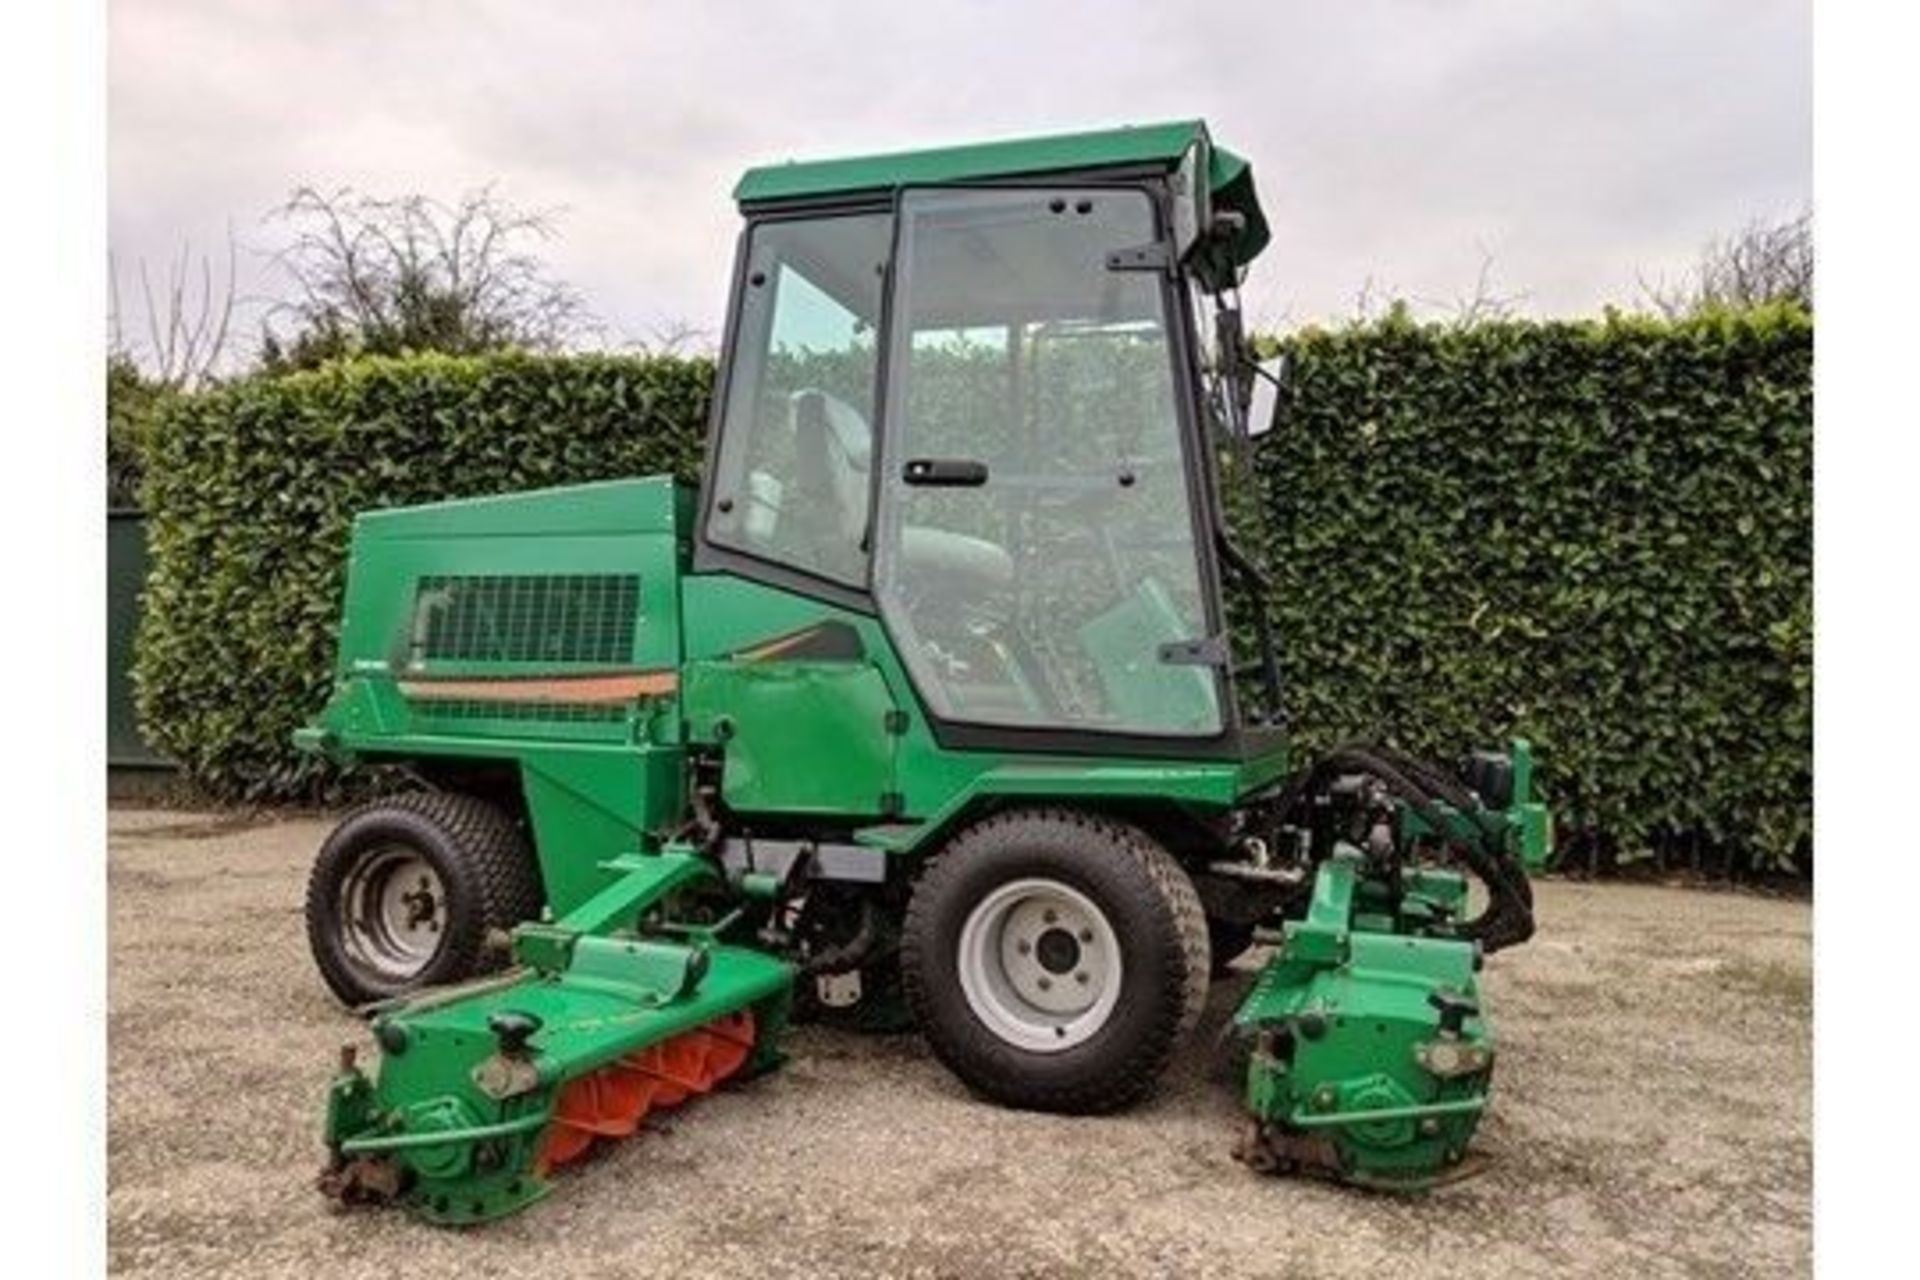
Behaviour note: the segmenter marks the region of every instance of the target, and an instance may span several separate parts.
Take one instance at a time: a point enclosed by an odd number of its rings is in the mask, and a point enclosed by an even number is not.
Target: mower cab
[[[473,1222],[520,1208],[596,1138],[631,1134],[645,1114],[779,1062],[778,1032],[792,1015],[922,1031],[935,1053],[980,1095],[1015,1107],[1107,1111],[1144,1097],[1199,1017],[1210,979],[1259,939],[1279,946],[1233,1023],[1249,1052],[1247,1162],[1413,1187],[1457,1164],[1485,1098],[1493,1054],[1473,985],[1479,956],[1532,931],[1524,863],[1546,847],[1524,743],[1455,773],[1376,747],[1290,768],[1265,579],[1228,529],[1222,474],[1248,483],[1257,369],[1240,331],[1236,284],[1268,238],[1248,167],[1191,122],[748,171],[735,192],[744,218],[701,490],[651,478],[365,514],[356,522],[335,694],[300,743],[341,763],[402,763],[428,786],[350,814],[319,854],[309,892],[308,930],[322,974],[343,1000],[372,1012],[381,1071],[344,1067],[330,1095],[326,1189],[344,1200],[398,1199],[435,1221]]]
[[[1278,735],[1246,735],[1229,666],[1220,545],[1225,540],[1211,459],[1223,437],[1200,397],[1209,357],[1190,328],[1194,276],[1182,263],[1228,255],[1217,222],[1198,232],[1212,151],[1197,126],[1160,145],[1173,170],[1127,183],[1091,155],[1084,170],[1022,176],[1035,159],[1019,144],[952,160],[956,177],[923,160],[924,182],[890,182],[866,195],[837,188],[856,177],[832,166],[809,182],[806,167],[749,173],[738,192],[749,215],[696,569],[712,567],[838,599],[879,618],[927,716],[958,747],[1247,759],[1280,753]]]

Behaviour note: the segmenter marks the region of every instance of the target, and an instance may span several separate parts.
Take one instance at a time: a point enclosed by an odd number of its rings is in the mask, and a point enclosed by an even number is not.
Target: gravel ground
[[[776,1074],[695,1104],[567,1174],[555,1196],[503,1224],[460,1232],[425,1228],[397,1212],[332,1214],[313,1189],[321,1095],[339,1044],[365,1037],[324,991],[307,958],[299,908],[307,863],[328,824],[123,810],[111,814],[109,1257],[114,1272],[140,1276],[478,1276],[1199,1275],[1780,1275],[1811,1270],[1811,920],[1807,903],[1649,887],[1551,882],[1539,886],[1540,936],[1489,964],[1486,982],[1502,1050],[1493,1108],[1477,1140],[1487,1171],[1420,1199],[1386,1198],[1303,1181],[1256,1179],[1228,1157],[1236,1100],[1192,1053],[1151,1103],[1117,1118],[1071,1119],[1010,1113],[973,1100],[908,1037],[865,1038],[806,1028],[791,1036],[792,1063]],[[1248,980],[1245,972],[1216,985],[1202,1037],[1217,1029]]]

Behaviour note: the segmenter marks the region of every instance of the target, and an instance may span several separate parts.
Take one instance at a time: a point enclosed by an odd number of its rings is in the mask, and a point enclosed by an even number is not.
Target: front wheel
[[[1149,1092],[1204,1005],[1210,970],[1206,919],[1190,879],[1166,851],[1136,827],[1104,817],[1050,807],[1003,812],[962,830],[935,859],[912,893],[902,941],[903,972],[909,1005],[936,1055],[974,1091],[1009,1106],[1067,1113],[1105,1112],[1126,1106]]]

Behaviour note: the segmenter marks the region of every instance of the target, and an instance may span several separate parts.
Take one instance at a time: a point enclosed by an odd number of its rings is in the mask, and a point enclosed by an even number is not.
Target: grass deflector
[[[1253,1169],[1306,1169],[1374,1186],[1417,1189],[1458,1169],[1486,1098],[1494,1051],[1475,980],[1483,956],[1533,932],[1528,877],[1550,838],[1525,743],[1442,767],[1360,743],[1307,763],[1288,757],[1279,654],[1260,568],[1234,544],[1223,512],[1273,411],[1241,333],[1236,286],[1268,238],[1248,167],[1193,122],[749,171],[735,192],[745,217],[702,489],[647,478],[366,513],[356,520],[334,695],[298,743],[342,763],[404,765],[421,786],[349,814],[321,849],[308,887],[307,926],[320,973],[343,1001],[369,1014],[380,1065],[369,1075],[348,1051],[328,1095],[324,1189],[347,1202],[398,1202],[439,1223],[481,1222],[523,1207],[596,1142],[633,1135],[650,1114],[777,1066],[790,1019],[922,1032],[936,1055],[979,1095],[1015,1107],[1077,1113],[1116,1110],[1147,1095],[1198,1019],[1211,977],[1259,941],[1275,947],[1234,1019],[1248,1119],[1235,1151]]]

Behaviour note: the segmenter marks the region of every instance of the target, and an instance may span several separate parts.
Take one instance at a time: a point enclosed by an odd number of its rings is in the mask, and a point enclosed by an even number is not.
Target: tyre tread
[[[903,933],[902,968],[909,1005],[938,1057],[968,1083],[994,1100],[1029,1109],[1074,1114],[1095,1114],[1116,1111],[1137,1102],[1153,1090],[1177,1048],[1200,1020],[1210,979],[1209,939],[1204,911],[1191,879],[1166,850],[1139,828],[1116,818],[1063,806],[1033,806],[995,812],[963,829],[932,859],[910,899]],[[1122,1061],[1090,1081],[1054,1086],[1034,1080],[980,1078],[935,1025],[923,958],[926,947],[914,944],[934,927],[931,917],[953,878],[961,874],[976,849],[995,846],[1013,832],[1048,825],[1064,826],[1084,842],[1098,842],[1105,854],[1129,857],[1143,872],[1162,906],[1161,916],[1182,963],[1162,974],[1161,1025],[1138,1039]]]

